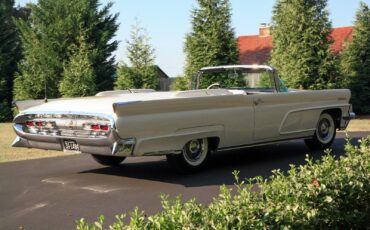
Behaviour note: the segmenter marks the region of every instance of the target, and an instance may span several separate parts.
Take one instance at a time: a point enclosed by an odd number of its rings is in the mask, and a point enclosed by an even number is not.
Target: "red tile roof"
[[[351,26],[347,26],[349,27],[342,27],[334,28],[331,33],[331,37],[333,38],[333,43],[331,46],[332,51],[335,55],[336,54],[340,53],[343,49],[346,41],[352,41],[352,35],[353,27]]]
[[[272,49],[272,36],[266,36],[262,37],[258,35],[252,35],[250,36],[239,36],[237,40],[239,49],[240,51],[240,55],[239,59],[241,64],[263,64],[267,63]],[[346,40],[352,41],[352,33],[353,27],[349,26],[345,27],[334,28],[331,33],[333,40],[333,44],[330,46],[334,54],[339,54],[342,50]]]

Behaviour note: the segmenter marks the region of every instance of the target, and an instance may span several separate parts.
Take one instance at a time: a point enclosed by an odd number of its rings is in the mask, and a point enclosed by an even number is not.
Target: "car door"
[[[260,142],[267,141],[270,139],[277,139],[282,138],[280,130],[283,121],[286,115],[296,102],[290,94],[282,92],[283,90],[280,89],[279,85],[278,77],[273,74],[275,73],[269,73],[269,79],[267,79],[266,74],[262,74],[258,75],[259,79],[253,79],[259,83],[255,84],[256,90],[252,95],[253,99],[254,113],[254,127],[253,140],[256,142]],[[263,85],[263,88],[257,86],[259,85]]]
[[[316,122],[321,110],[312,108],[315,103],[311,101],[314,99],[306,94],[311,95],[312,93],[304,91],[288,91],[288,90],[278,76],[274,76],[273,79],[274,85],[270,85],[276,88],[275,92],[266,93],[260,92],[253,95],[253,102],[255,118],[254,123],[254,129],[253,138],[254,142],[261,142],[306,137],[312,136],[315,129]]]
[[[280,127],[283,120],[285,116],[292,106],[291,103],[291,98],[290,94],[273,92],[271,93],[258,93],[253,95],[253,101],[255,118],[254,125],[254,140],[259,142],[270,139],[275,139],[281,137],[280,131]]]

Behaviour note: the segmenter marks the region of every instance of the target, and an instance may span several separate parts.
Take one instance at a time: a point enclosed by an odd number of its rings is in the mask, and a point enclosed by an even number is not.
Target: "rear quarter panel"
[[[137,137],[137,144],[133,153],[139,155],[151,152],[173,150],[181,150],[185,143],[190,140],[195,138],[210,137],[220,137],[219,147],[244,144],[247,141],[252,139],[253,131],[253,122],[254,118],[252,98],[241,95],[218,95],[214,96],[183,98],[177,98],[153,101],[146,101],[128,104],[117,104],[113,107],[116,114],[116,125],[118,133],[121,138]]]

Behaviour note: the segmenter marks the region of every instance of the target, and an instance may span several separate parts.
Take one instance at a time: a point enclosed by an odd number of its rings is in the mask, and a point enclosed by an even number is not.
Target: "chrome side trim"
[[[145,153],[141,156],[160,156],[170,154],[181,154],[182,152],[182,150],[173,150],[169,151],[163,151],[151,152]]]
[[[225,147],[217,149],[217,152],[228,151],[232,150],[243,149],[252,147],[256,147],[261,146],[274,144],[288,141],[297,140],[303,139],[312,138],[312,136],[301,136],[303,137],[291,138],[285,139],[272,141],[256,143],[255,144],[251,144],[235,146]]]
[[[291,134],[300,133],[305,132],[314,131],[317,129],[315,128],[311,128],[309,129],[305,129],[292,131],[282,132],[280,130],[280,134],[284,135]]]

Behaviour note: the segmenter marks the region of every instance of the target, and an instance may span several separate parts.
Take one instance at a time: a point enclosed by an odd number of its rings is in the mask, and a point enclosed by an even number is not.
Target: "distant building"
[[[162,91],[168,91],[170,90],[170,86],[172,82],[172,79],[157,65],[155,65],[155,69],[156,68],[159,80],[159,90]]]
[[[270,33],[270,27],[266,24],[262,23],[260,26],[258,35],[239,36],[237,40],[240,53],[239,60],[241,64],[265,64],[268,62],[272,48],[272,37]],[[343,50],[344,44],[346,40],[352,41],[352,33],[353,29],[352,25],[347,27],[343,27],[333,28],[331,35],[333,42],[331,49],[334,54],[337,55]]]

